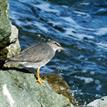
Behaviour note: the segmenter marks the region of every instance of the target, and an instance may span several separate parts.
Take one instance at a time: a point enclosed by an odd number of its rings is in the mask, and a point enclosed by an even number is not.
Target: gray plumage
[[[44,43],[40,43],[32,46],[28,48],[23,51],[18,55],[10,59],[11,61],[21,64],[22,66],[32,68],[30,67],[35,68],[41,67],[45,65],[55,56],[55,53],[58,49],[59,51],[63,49],[60,44],[55,41],[49,41],[51,42]]]

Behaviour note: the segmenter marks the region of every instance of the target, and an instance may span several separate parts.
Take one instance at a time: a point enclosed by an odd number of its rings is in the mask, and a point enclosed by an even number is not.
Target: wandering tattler
[[[43,83],[43,81],[40,77],[40,69],[41,67],[46,65],[55,55],[56,50],[57,51],[59,51],[63,50],[63,49],[59,43],[55,41],[51,40],[51,41],[46,42],[48,43],[40,43],[32,46],[24,50],[18,55],[15,57],[11,58],[11,61],[16,62],[25,67],[30,68],[37,68],[36,76],[37,78],[37,82],[41,84]]]

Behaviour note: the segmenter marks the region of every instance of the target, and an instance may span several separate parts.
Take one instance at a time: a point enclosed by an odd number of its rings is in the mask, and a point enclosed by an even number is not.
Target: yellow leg
[[[40,66],[39,68],[38,66],[36,75],[37,79],[37,81],[40,85],[41,84],[44,82],[40,77]]]

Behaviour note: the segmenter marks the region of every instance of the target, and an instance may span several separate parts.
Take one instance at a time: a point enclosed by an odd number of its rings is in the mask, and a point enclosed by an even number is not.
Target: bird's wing
[[[35,62],[35,63],[43,61],[45,58],[50,58],[54,56],[53,50],[49,45],[45,44],[42,43],[42,44],[35,45],[28,48],[22,51],[21,54],[20,54],[17,56],[12,58],[11,60],[19,62]]]

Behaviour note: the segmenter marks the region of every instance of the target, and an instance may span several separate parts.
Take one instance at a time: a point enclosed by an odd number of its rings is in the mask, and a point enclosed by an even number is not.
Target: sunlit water
[[[82,103],[82,104],[86,102],[87,103],[99,97],[107,95],[107,1],[105,0],[67,0],[69,1],[63,0],[52,0],[48,1],[44,0],[45,1],[39,0],[10,0],[10,17],[12,20],[13,24],[15,24],[19,29],[19,35],[20,43],[23,49],[30,46],[31,45],[40,41],[44,41],[49,39],[53,39],[58,41],[65,48],[65,52],[59,53],[57,53],[56,57],[45,67],[41,70],[46,73],[53,72],[57,73],[63,76],[65,80],[70,85],[71,89],[73,92],[78,101]]]

